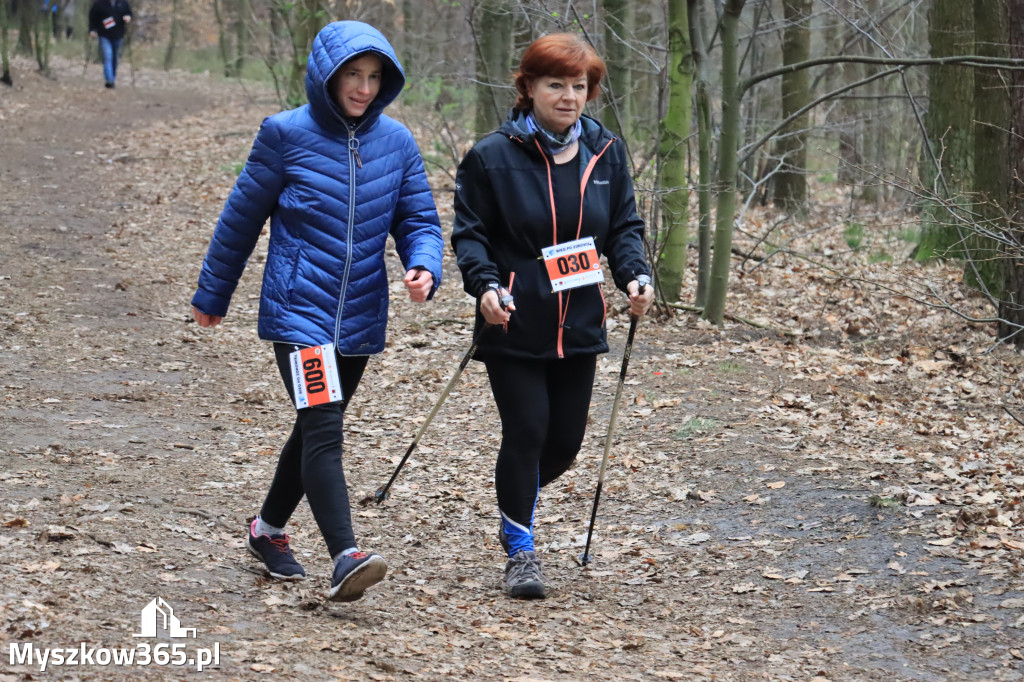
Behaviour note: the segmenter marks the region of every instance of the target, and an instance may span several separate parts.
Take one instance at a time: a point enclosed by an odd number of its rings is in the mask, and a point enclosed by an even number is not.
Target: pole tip
[[[374,495],[374,500],[378,505],[383,503],[389,496],[387,490],[386,492],[383,488],[376,491]]]

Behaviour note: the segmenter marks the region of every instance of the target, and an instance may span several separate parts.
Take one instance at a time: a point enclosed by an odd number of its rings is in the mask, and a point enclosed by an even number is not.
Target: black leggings
[[[295,425],[281,452],[277,468],[260,513],[262,519],[272,526],[284,527],[305,494],[332,557],[349,548],[356,546],[352,525],[347,487],[342,467],[343,413],[358,385],[368,360],[367,356],[336,356],[343,401],[297,410]],[[289,354],[298,348],[294,345],[275,343],[274,348],[277,363],[290,397],[294,400]]]
[[[532,517],[539,489],[556,479],[572,465],[580,449],[585,432],[596,367],[596,356],[588,355],[554,360],[532,360],[501,358],[484,361],[502,424],[502,439],[495,469],[495,484],[499,508],[507,517],[527,528],[532,527]]]

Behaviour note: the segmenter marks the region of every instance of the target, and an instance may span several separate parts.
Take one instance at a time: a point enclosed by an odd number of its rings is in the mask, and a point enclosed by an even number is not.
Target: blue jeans
[[[99,41],[100,55],[103,61],[104,79],[106,83],[113,83],[115,80],[122,39],[113,39],[100,36]]]

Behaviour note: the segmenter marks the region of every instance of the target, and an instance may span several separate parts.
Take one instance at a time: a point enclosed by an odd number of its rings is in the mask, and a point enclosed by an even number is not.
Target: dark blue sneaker
[[[253,520],[249,530],[247,544],[248,551],[263,562],[271,577],[283,580],[303,580],[306,576],[304,569],[295,559],[289,547],[289,538],[286,534],[265,535],[255,535],[256,520]]]
[[[359,551],[340,557],[335,565],[328,599],[332,601],[350,602],[360,599],[363,595],[365,590],[383,579],[386,574],[387,568],[385,560],[377,554],[367,554]]]

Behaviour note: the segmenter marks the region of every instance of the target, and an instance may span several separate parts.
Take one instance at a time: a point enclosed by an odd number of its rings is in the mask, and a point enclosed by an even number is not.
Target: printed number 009
[[[591,265],[587,253],[583,252],[577,254],[570,254],[567,256],[563,256],[556,259],[556,265],[560,274],[565,275],[582,271],[589,270]]]
[[[324,376],[324,372],[319,368],[323,365],[319,358],[311,358],[303,363],[304,373],[304,378],[307,385],[306,387],[309,394],[314,394],[326,390],[326,385],[323,380]]]

